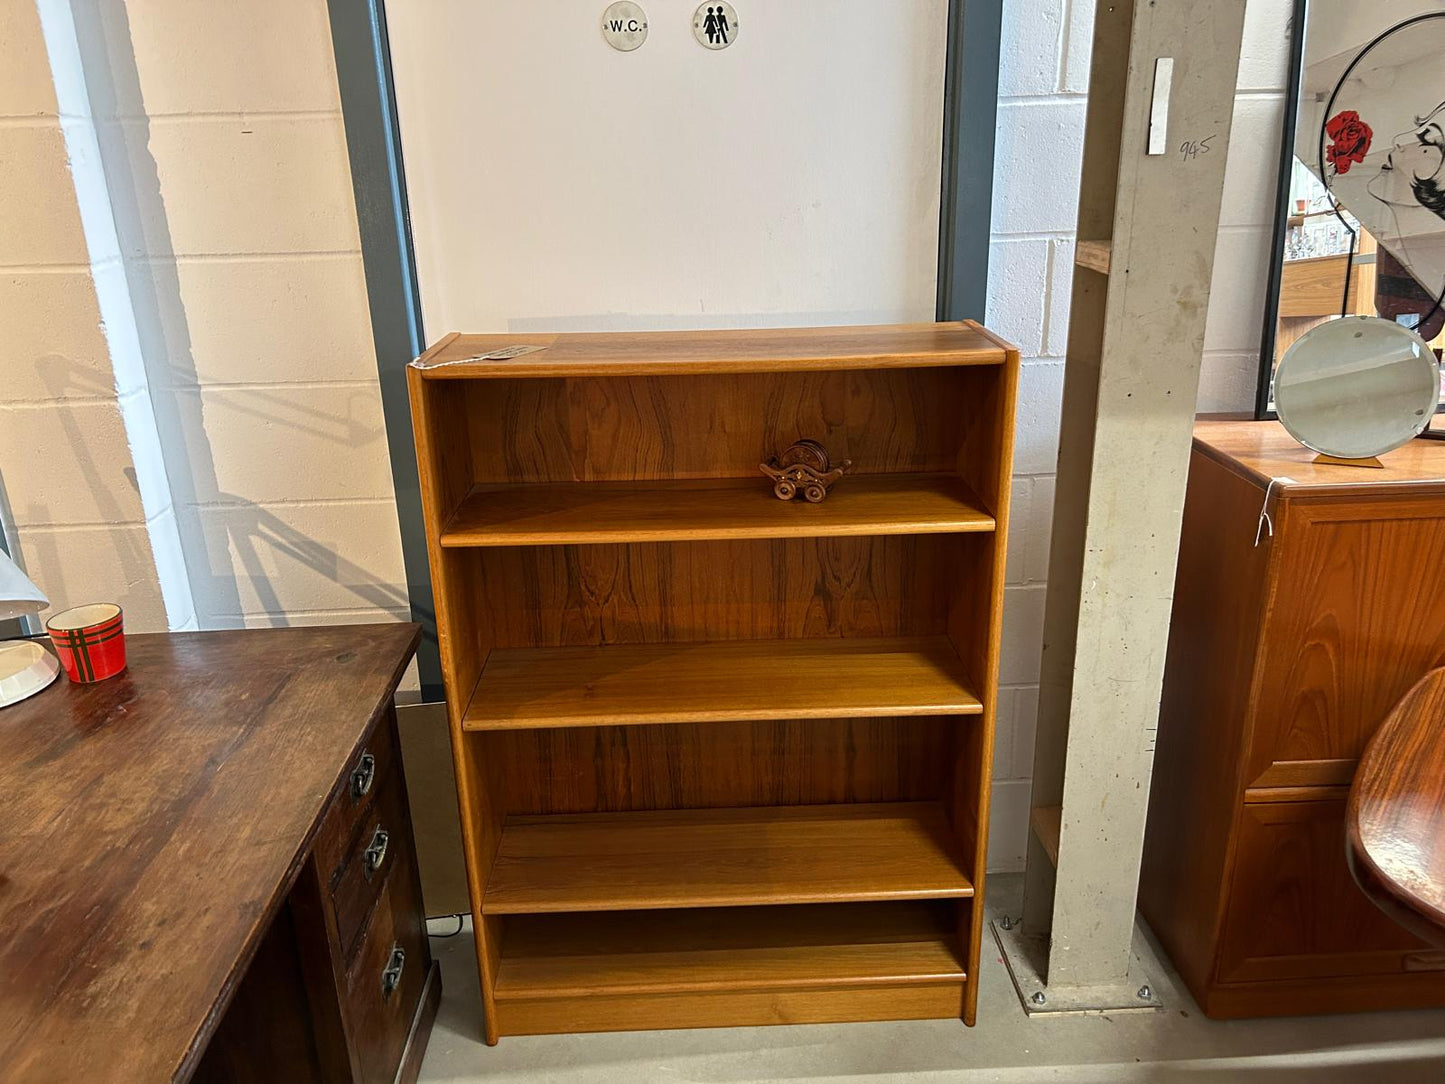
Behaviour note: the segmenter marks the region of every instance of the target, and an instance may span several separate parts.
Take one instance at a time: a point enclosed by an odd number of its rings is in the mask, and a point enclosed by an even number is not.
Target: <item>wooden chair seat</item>
[[[1368,745],[1362,757],[1350,791],[1346,823],[1347,855],[1352,873],[1363,892],[1391,918],[1426,941],[1445,948],[1445,667],[1428,672],[1398,703]]]

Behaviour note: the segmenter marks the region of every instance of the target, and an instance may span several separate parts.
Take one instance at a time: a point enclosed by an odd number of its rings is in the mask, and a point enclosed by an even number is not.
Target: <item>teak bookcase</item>
[[[961,324],[692,333],[448,336],[412,365],[409,380],[484,1004],[485,1035],[825,1021],[975,1016],[1003,580],[1018,353],[969,321]],[[778,501],[757,465],[805,436],[854,465],[822,504]],[[477,357],[517,343],[546,348],[508,361]]]

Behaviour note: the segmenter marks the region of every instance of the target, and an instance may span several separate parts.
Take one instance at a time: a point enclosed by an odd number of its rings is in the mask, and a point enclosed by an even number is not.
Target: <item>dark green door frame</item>
[[[383,0],[327,0],[357,213],[412,616],[425,630],[418,656],[424,699],[439,700],[443,695],[433,604],[406,381],[406,367],[425,345]],[[936,317],[941,320],[985,317],[1002,0],[950,0],[945,86],[941,206]]]
[[[1002,0],[950,0],[944,98],[942,175],[936,316],[937,320],[984,319],[986,306],[1001,28]]]
[[[417,659],[424,700],[439,701],[444,695],[406,378],[407,364],[420,354],[425,343],[410,226],[402,152],[394,95],[384,0],[328,0],[333,44],[359,228],[384,417],[389,446],[412,619],[424,627]]]

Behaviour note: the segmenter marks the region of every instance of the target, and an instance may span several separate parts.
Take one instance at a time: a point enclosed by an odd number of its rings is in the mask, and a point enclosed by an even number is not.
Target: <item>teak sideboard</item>
[[[1140,888],[1140,907],[1206,1015],[1216,1018],[1445,1005],[1445,956],[1388,919],[1355,886],[1346,863],[1345,808],[1358,757],[1397,701],[1429,670],[1445,662],[1445,442],[1418,440],[1383,457],[1384,469],[1319,464],[1275,422],[1203,421],[1195,428]]]
[[[965,323],[793,330],[447,337],[408,371],[488,1040],[507,1034],[853,1020],[975,1016],[1004,562],[1018,353],[977,325]],[[822,503],[777,500],[759,464],[804,437],[853,466]],[[509,360],[480,357],[520,343],[544,348]]]

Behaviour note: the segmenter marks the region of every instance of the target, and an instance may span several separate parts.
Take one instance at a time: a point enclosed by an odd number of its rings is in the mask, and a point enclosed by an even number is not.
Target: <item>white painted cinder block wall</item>
[[[323,0],[251,0],[238,4],[178,4],[165,0],[103,0],[97,32],[103,35],[114,92],[114,185],[130,204],[128,266],[148,354],[153,398],[167,405],[162,424],[169,427],[167,469],[177,505],[199,624],[202,628],[388,619],[408,613],[397,523],[326,6]]]
[[[1019,345],[1025,360],[1020,391],[990,852],[992,869],[1021,869],[1024,861],[1038,699],[1044,601],[1073,262],[1073,247],[1095,0],[1004,0],[987,323]],[[1291,0],[1249,0],[1206,333],[1199,402],[1200,411],[1250,410],[1253,404],[1287,67],[1287,39]]]
[[[124,357],[114,357],[102,323],[99,291],[120,273],[118,254],[92,250],[68,164],[67,135],[82,137],[90,122],[85,115],[62,114],[48,60],[39,12],[31,0],[0,1],[0,287],[0,506],[12,553],[58,608],[103,598],[121,604],[137,628],[165,628],[168,621],[148,525],[171,514],[167,505],[146,509],[123,415],[145,395],[144,382]],[[164,490],[163,479],[146,478],[147,487]]]
[[[0,453],[19,551],[57,605],[110,596],[124,603],[131,630],[395,619],[409,612],[325,0],[249,0],[241,5],[177,4],[162,0],[0,0],[5,26],[5,112],[35,116],[6,123],[0,136],[13,146],[4,157],[3,241],[6,374],[0,395],[29,401],[0,432]],[[163,513],[172,544],[150,551],[124,428],[111,404],[144,404],[158,448],[143,455],[131,426],[135,465],[160,475],[151,535]],[[81,231],[75,203],[98,190],[112,217],[110,249],[98,248],[93,212]],[[90,137],[61,144],[53,88],[78,87],[66,124]],[[96,283],[117,287],[122,305],[96,308]],[[155,588],[169,578],[181,585],[162,601]],[[120,323],[128,324],[132,350],[115,342]]]
[[[183,611],[167,616],[146,525],[149,510],[138,494],[120,408],[126,397],[149,395],[164,443],[170,511],[186,544],[184,572],[200,627],[372,619],[405,614],[404,581],[324,0],[253,0],[237,5],[180,5],[152,0],[75,5],[79,33],[104,59],[89,88],[117,207],[124,259],[95,267],[80,222],[35,3],[71,7],[69,0],[0,0],[0,313],[6,331],[0,387],[0,468],[22,556],[59,603],[115,596],[139,629],[187,623]],[[1005,0],[988,321],[1024,349],[997,771],[993,866],[1018,868],[1025,844],[1043,607],[1093,0]],[[1282,98],[1288,0],[1250,0],[1201,391],[1202,409],[1246,408],[1251,400]],[[96,280],[124,270],[147,357],[143,380],[113,363],[100,321]]]

